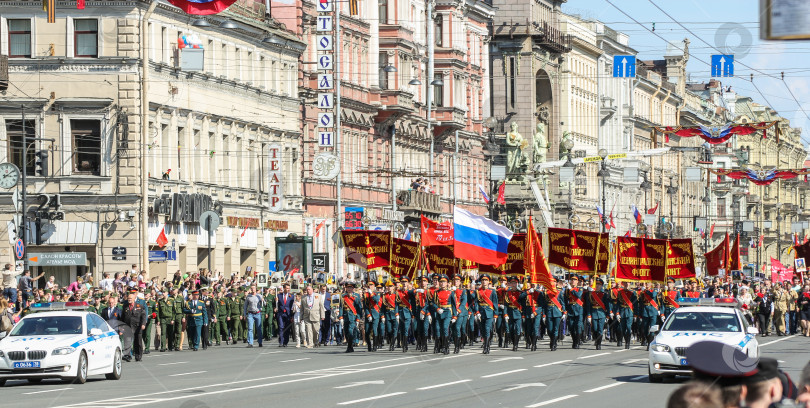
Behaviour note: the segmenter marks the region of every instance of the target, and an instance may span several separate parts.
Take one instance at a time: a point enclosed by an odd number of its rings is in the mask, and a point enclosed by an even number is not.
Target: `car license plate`
[[[40,362],[38,361],[33,361],[29,362],[17,362],[13,363],[13,367],[16,368],[40,368]]]
[[[680,362],[681,365],[684,366],[688,365],[687,359],[681,359]]]

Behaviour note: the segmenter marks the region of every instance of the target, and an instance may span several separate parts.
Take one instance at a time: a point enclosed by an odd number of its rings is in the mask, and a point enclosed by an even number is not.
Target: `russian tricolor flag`
[[[643,222],[643,221],[640,213],[635,205],[633,205],[633,216],[637,223],[638,224],[644,223]]]
[[[481,184],[478,184],[478,188],[480,193],[481,193],[483,200],[488,204],[490,203],[490,199],[484,188]]]
[[[454,210],[454,253],[455,257],[487,265],[498,266],[504,264],[507,260],[507,249],[513,234],[509,229],[488,218],[476,215],[457,207]]]

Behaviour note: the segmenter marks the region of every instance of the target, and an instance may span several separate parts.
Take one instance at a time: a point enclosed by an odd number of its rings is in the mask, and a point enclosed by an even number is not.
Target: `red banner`
[[[393,238],[391,247],[390,264],[388,271],[394,276],[398,278],[404,275],[410,278],[415,277],[418,268],[420,255],[420,248],[419,243],[403,239]]]
[[[552,275],[545,257],[540,236],[536,231],[533,224],[532,217],[529,217],[529,221],[528,232],[525,239],[524,264],[525,273],[528,277],[530,283],[539,284],[548,289],[550,294],[553,296],[557,293],[556,289],[556,285],[552,283]]]
[[[425,248],[425,253],[430,273],[436,273],[446,275],[451,279],[458,273],[479,267],[473,262],[466,260],[455,258],[452,246],[430,246]]]
[[[497,267],[488,265],[479,265],[479,273],[491,276],[498,276],[503,275],[520,277],[525,276],[524,263],[524,257],[526,238],[526,234],[518,233],[513,235],[509,243],[507,251],[508,255],[507,260],[505,264]],[[539,238],[542,243],[542,234],[538,234]]]
[[[707,276],[715,276],[719,275],[719,269],[725,268],[725,264],[724,259],[727,245],[727,241],[723,240],[716,248],[709,252],[704,254],[706,261],[706,272]]]
[[[555,265],[570,270],[568,271],[583,273],[596,273],[597,255],[599,244],[600,233],[595,232],[556,228],[548,228],[550,250],[548,260],[549,264]]]
[[[730,271],[742,269],[741,263],[740,252],[740,235],[736,234],[735,238],[729,252],[729,259],[727,265],[727,274],[731,275]]]
[[[667,240],[630,237],[617,237],[617,253],[616,280],[621,281],[665,282],[666,274]]]
[[[784,265],[778,260],[772,257],[771,258],[771,278],[772,282],[776,283],[780,283],[784,281],[790,282],[792,279],[794,274],[793,271],[793,267],[789,268]]]
[[[601,233],[599,239],[599,243],[596,262],[596,274],[608,274],[611,257],[610,258],[611,252],[610,233]]]
[[[350,264],[354,264],[366,269],[374,269],[389,266],[390,254],[391,235],[390,231],[365,231],[345,230],[340,232],[346,249],[346,262]]]
[[[445,221],[440,223],[421,216],[421,245],[423,246],[452,245],[454,237],[453,236],[453,225],[451,221]]]
[[[667,278],[681,279],[696,278],[696,272],[694,262],[693,244],[691,239],[672,239],[667,241],[669,246],[667,255],[666,274]]]

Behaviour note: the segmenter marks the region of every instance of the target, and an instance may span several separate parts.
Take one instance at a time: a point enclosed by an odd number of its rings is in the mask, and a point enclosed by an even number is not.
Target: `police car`
[[[118,334],[112,327],[97,314],[87,311],[88,306],[87,302],[61,302],[57,303],[36,303],[31,306],[32,313],[21,319],[5,337],[0,340],[0,387],[9,380],[26,379],[30,382],[37,383],[44,379],[55,378],[82,384],[87,380],[88,376],[104,374],[107,379],[117,380],[121,377],[122,367],[122,349]]]
[[[687,348],[697,342],[705,340],[717,341],[737,348],[752,358],[759,358],[759,346],[756,337],[757,329],[749,325],[736,299],[716,299],[680,298],[676,300],[681,307],[675,310],[666,320],[661,327],[653,325],[650,332],[658,332],[649,349],[649,381],[654,383],[663,381],[664,377],[689,376],[693,373],[686,357]]]

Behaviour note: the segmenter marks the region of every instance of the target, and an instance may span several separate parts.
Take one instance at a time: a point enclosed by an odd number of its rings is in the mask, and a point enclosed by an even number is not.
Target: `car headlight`
[[[5,353],[4,355],[3,351],[0,351],[0,358],[1,358],[5,357]]]
[[[52,351],[52,355],[67,355],[72,353],[76,351],[76,348],[67,346],[69,347],[65,347],[57,348]]]
[[[653,344],[655,345],[651,345],[651,349],[656,352],[670,352],[671,348],[667,345],[663,344]]]

